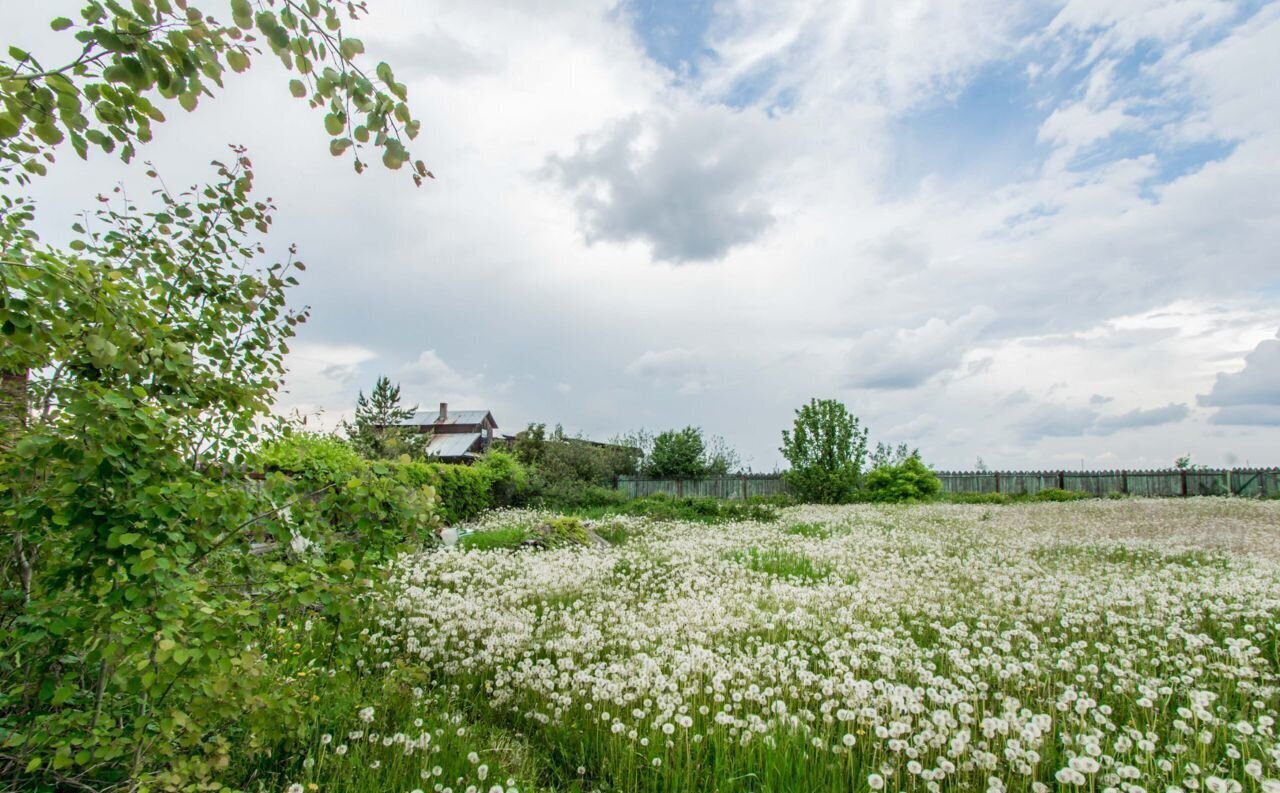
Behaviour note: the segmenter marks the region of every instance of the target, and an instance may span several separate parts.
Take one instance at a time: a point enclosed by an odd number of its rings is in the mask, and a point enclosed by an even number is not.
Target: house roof
[[[450,410],[445,420],[439,421],[439,412],[424,410],[419,410],[415,415],[400,422],[404,426],[413,426],[481,425],[487,417],[496,429],[496,421],[493,420],[491,412],[484,410],[466,410],[456,411]]]
[[[428,444],[426,451],[428,456],[441,457],[447,458],[473,456],[470,450],[482,437],[481,433],[469,434],[457,433],[459,434],[445,434],[433,436]]]

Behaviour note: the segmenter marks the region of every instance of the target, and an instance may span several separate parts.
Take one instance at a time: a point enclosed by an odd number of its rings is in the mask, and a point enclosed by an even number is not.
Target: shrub
[[[259,460],[264,470],[284,472],[309,478],[335,481],[357,475],[364,470],[366,462],[347,442],[332,436],[293,432],[285,435],[266,444],[259,453]]]
[[[531,501],[539,506],[551,509],[574,509],[598,507],[617,507],[626,504],[630,499],[626,494],[617,490],[577,481],[567,481],[546,485]]]
[[[941,480],[917,457],[911,457],[897,465],[884,466],[873,470],[866,478],[866,492],[872,500],[880,502],[905,502],[922,500],[938,493],[941,488]]]
[[[1055,488],[1049,488],[1037,492],[1032,498],[1037,501],[1058,502],[1065,502],[1086,499],[1091,497],[1086,493],[1071,491]]]
[[[524,505],[529,493],[529,478],[526,470],[512,453],[500,449],[491,448],[473,467],[489,479],[491,507],[506,507]]]
[[[446,464],[432,464],[432,468],[442,517],[448,524],[462,523],[473,519],[492,506],[491,481],[487,470],[477,466]]]

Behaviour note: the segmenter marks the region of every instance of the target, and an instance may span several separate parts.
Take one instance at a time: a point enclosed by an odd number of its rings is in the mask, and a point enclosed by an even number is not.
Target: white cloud
[[[648,58],[620,6],[609,2],[485,4],[385,0],[360,25],[372,56],[392,61],[425,125],[416,147],[439,179],[415,192],[403,177],[374,171],[359,178],[325,153],[319,118],[290,98],[279,70],[268,62],[190,115],[175,110],[143,153],[179,185],[197,180],[228,140],[250,145],[262,189],[280,205],[271,250],[296,240],[309,267],[298,298],[314,308],[294,356],[285,407],[345,411],[380,371],[402,379],[406,400],[498,409],[503,426],[557,420],[602,438],[635,426],[704,425],[768,468],[793,408],[813,396],[841,397],[870,424],[875,437],[899,434],[939,464],[1037,465],[1049,459],[1104,459],[1120,464],[1165,464],[1189,449],[1199,460],[1268,459],[1280,445],[1280,429],[1233,424],[1242,408],[1196,403],[1279,326],[1273,252],[1280,247],[1280,106],[1272,100],[1280,50],[1280,4],[1257,9],[1209,0],[1038,3],[720,2],[696,70],[676,78]],[[921,182],[891,186],[903,150],[898,132],[936,122],[936,112],[978,129],[924,129],[967,161],[987,138],[1025,144],[995,182],[939,165]],[[101,190],[136,173],[103,157],[81,166],[69,154],[36,186],[48,240]],[[46,20],[76,3],[61,0],[6,12],[14,43],[49,36]],[[968,104],[967,88],[991,91],[992,76],[1035,75],[1008,103]],[[1196,405],[1179,421],[1100,434],[1103,428],[1173,416],[1178,405]],[[1178,147],[1231,142],[1206,165]]]

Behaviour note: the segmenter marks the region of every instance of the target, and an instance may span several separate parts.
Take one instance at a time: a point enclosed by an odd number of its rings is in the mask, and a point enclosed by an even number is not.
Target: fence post
[[[676,481],[677,487],[677,498],[683,498],[682,490],[683,480],[678,477]]]
[[[1057,478],[1058,482],[1057,486],[1059,490],[1065,490],[1065,475],[1064,471],[1059,470]]]
[[[1235,495],[1233,486],[1232,477],[1233,469],[1227,469],[1226,474],[1226,480],[1228,495],[1230,496]]]
[[[995,492],[1000,494],[1000,475],[998,471],[994,474]]]
[[[1128,493],[1127,470],[1121,470],[1121,493],[1127,495]]]
[[[1186,497],[1188,493],[1187,473],[1186,469],[1181,469],[1181,493],[1182,497]]]
[[[741,477],[742,493],[742,497],[744,501],[748,498],[747,487],[747,480],[745,475]]]

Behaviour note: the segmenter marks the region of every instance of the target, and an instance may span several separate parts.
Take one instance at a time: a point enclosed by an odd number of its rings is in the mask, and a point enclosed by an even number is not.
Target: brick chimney
[[[441,402],[439,405],[439,415],[437,420],[442,422],[448,419],[448,406],[447,402]]]

